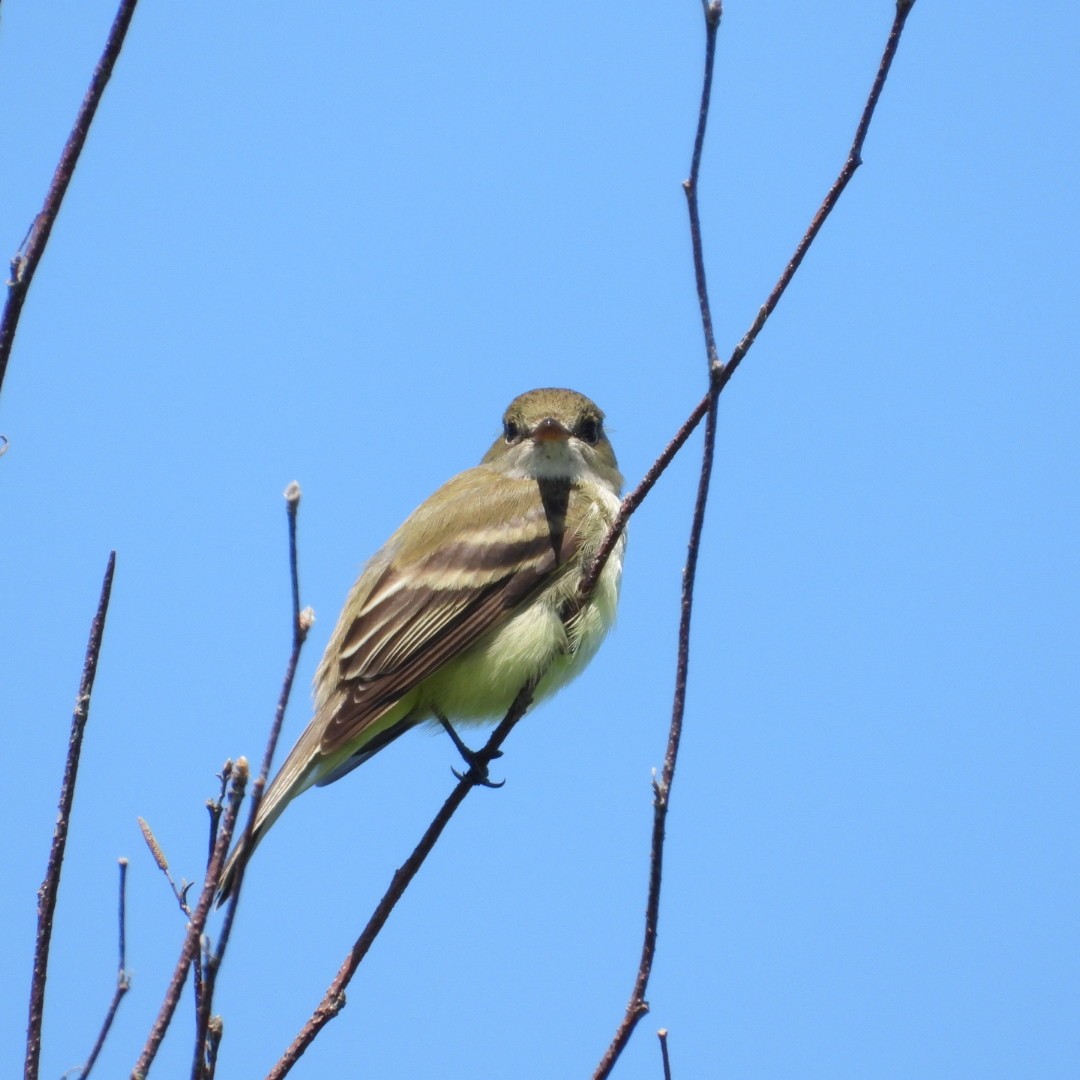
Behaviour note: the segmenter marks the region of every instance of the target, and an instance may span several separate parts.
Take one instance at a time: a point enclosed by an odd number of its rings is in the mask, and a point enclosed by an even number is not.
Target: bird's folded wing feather
[[[362,739],[364,731],[410,690],[510,617],[519,605],[565,569],[581,549],[580,530],[568,526],[569,489],[560,500],[541,499],[535,480],[507,482],[503,477],[502,493],[494,499],[488,489],[452,491],[454,481],[413,514],[410,545],[404,546],[399,530],[357,583],[356,592],[364,598],[359,609],[339,625],[336,634],[335,668],[321,672],[320,694],[336,704],[325,723],[318,751],[326,757]],[[455,513],[454,542],[441,545],[423,529],[425,515],[434,517],[439,511]],[[439,505],[440,496],[459,505]],[[327,678],[335,681],[332,690],[325,686]]]

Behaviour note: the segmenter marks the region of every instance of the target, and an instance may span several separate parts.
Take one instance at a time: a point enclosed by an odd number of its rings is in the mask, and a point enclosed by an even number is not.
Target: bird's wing
[[[362,598],[357,611],[350,602],[332,640],[320,676],[319,696],[331,706],[330,716],[323,715],[319,754],[324,760],[351,745],[363,747],[363,733],[414,687],[510,617],[521,604],[568,567],[581,550],[580,529],[566,527],[571,491],[569,484],[544,486],[528,479],[492,483],[491,470],[479,469],[462,474],[420,507],[356,584],[353,597]],[[430,523],[446,521],[448,513],[454,522],[452,543],[436,542],[448,529],[424,529]],[[402,533],[412,538],[406,546]]]

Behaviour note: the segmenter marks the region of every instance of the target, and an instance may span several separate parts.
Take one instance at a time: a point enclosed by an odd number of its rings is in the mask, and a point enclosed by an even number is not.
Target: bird
[[[231,895],[238,871],[291,801],[310,787],[333,784],[418,723],[442,724],[454,737],[453,722],[472,724],[500,720],[525,685],[534,681],[534,704],[578,676],[594,655],[615,619],[626,540],[621,532],[589,596],[578,596],[583,574],[617,517],[623,480],[605,430],[603,412],[585,395],[565,388],[540,388],[518,395],[504,411],[501,432],[478,465],[454,476],[418,507],[367,563],[350,591],[314,678],[314,714],[264,794],[248,841],[239,840],[222,870],[217,903]]]

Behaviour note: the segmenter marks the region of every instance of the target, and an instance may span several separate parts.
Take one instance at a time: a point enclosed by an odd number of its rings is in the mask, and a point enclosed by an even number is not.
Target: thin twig
[[[300,610],[297,545],[297,512],[301,497],[300,485],[294,481],[285,489],[289,542],[289,558],[291,593],[292,646],[274,719],[265,750],[260,772],[253,786],[245,829],[240,842],[250,851],[255,824],[289,701],[301,650],[313,621],[310,609]],[[229,941],[246,867],[243,860],[238,864],[216,948],[208,958],[203,972],[204,990],[197,1005],[195,1050],[193,1055],[192,1080],[205,1080],[210,1063],[208,1036],[216,977]],[[216,1059],[217,1047],[216,1042],[212,1051]],[[220,1030],[215,1038],[220,1042]]]
[[[624,497],[614,522],[582,576],[578,591],[579,600],[583,600],[592,593],[600,574],[620,536],[625,530],[628,521],[708,411],[712,393],[711,389],[700,401],[646,473],[635,489]]]
[[[664,1080],[672,1080],[672,1075],[671,1071],[668,1047],[668,1029],[662,1028],[657,1031],[658,1039],[660,1044],[663,1070]]]
[[[325,1025],[343,1009],[346,1003],[345,990],[366,954],[397,903],[425,860],[453,815],[473,787],[484,784],[487,766],[499,755],[500,747],[531,704],[537,679],[523,688],[485,745],[474,754],[472,765],[456,785],[406,861],[394,874],[389,886],[322,999],[310,1018],[280,1059],[267,1074],[267,1080],[283,1080]]]
[[[714,66],[716,39],[723,12],[721,0],[702,0],[706,27],[706,49],[701,97],[688,179],[683,184],[689,214],[695,282],[706,349],[706,356],[710,371],[718,360],[706,276],[698,204],[698,179],[711,102],[711,92]]]
[[[660,778],[653,778],[653,820],[648,891],[644,934],[638,971],[626,1011],[612,1041],[594,1074],[594,1080],[601,1080],[609,1075],[637,1024],[649,1011],[646,993],[655,954],[661,890],[666,819],[682,730],[689,659],[690,631],[696,569],[714,456],[718,397],[714,390],[707,413],[701,470],[683,579],[674,698],[667,748]]]
[[[246,759],[240,756],[234,763],[228,804],[224,813],[214,854],[207,871],[202,891],[187,928],[180,954],[161,1007],[138,1059],[131,1073],[131,1080],[145,1080],[174,1014],[191,964],[198,961],[201,937],[216,891],[217,883],[234,830],[241,803],[246,789],[249,771]]]
[[[798,269],[806,253],[855,172],[862,163],[862,149],[870,124],[896,52],[907,17],[916,0],[897,0],[895,17],[879,65],[878,71],[861,115],[854,139],[843,167],[781,276],[758,313],[753,323],[723,366],[722,387],[728,380],[751,347]]]
[[[127,858],[119,858],[119,885],[118,918],[119,924],[119,957],[117,982],[111,1002],[96,1041],[86,1063],[78,1076],[78,1080],[87,1080],[105,1042],[115,1019],[121,1000],[130,987],[130,978],[126,964],[126,882],[128,862]]]
[[[289,556],[291,595],[292,646],[272,726],[266,745],[259,775],[253,785],[245,828],[240,842],[249,850],[257,816],[283,724],[301,650],[313,620],[309,610],[300,611],[299,596],[297,542],[297,514],[301,496],[300,485],[292,481],[285,490],[289,544]],[[221,938],[227,942],[246,868],[246,860],[240,860],[230,893]]]
[[[219,793],[217,799],[208,799],[206,804],[210,820],[207,859],[207,865],[212,858],[216,842],[217,832],[225,800],[230,770],[232,765],[231,761],[227,761],[219,777],[220,783]]]
[[[88,89],[60,158],[41,210],[35,218],[19,251],[11,261],[11,279],[8,283],[8,293],[0,323],[0,389],[3,382],[21,311],[33,277],[46,246],[66,191],[76,167],[96,111],[121,49],[138,0],[121,0],[102,54],[92,76]]]
[[[710,375],[710,388],[705,400],[706,425],[702,464],[683,579],[676,682],[667,749],[661,779],[654,778],[654,813],[645,929],[639,966],[632,993],[623,1018],[594,1075],[597,1079],[608,1076],[640,1019],[648,1012],[646,993],[655,954],[667,809],[681,737],[689,656],[690,627],[697,559],[714,458],[718,392],[715,343],[705,272],[697,194],[702,149],[709,115],[716,38],[722,15],[720,0],[704,4],[706,38],[703,83],[689,176],[683,185],[689,214],[695,276]]]
[[[634,988],[624,1016],[609,1047],[594,1074],[594,1080],[608,1076],[640,1019],[649,1011],[645,995],[655,952],[666,819],[684,716],[694,582],[715,447],[718,398],[775,307],[824,222],[861,161],[861,149],[905,22],[915,0],[898,0],[894,22],[845,164],[772,292],[726,364],[720,364],[716,356],[706,284],[697,203],[697,172],[708,112],[715,33],[722,13],[719,0],[704,3],[706,23],[706,61],[701,105],[689,179],[684,184],[689,210],[696,283],[710,368],[710,390],[683,427],[692,429],[703,415],[707,419],[701,471],[684,573],[674,698],[667,750],[660,780],[654,779],[654,814],[646,920],[641,958]]]
[[[58,813],[44,880],[38,891],[38,918],[32,981],[30,990],[24,1080],[38,1080],[45,991],[52,928],[85,727],[88,719],[91,696],[99,658],[115,567],[115,552],[111,552],[107,563],[97,609],[91,625],[78,696],[73,714],[65,768],[60,792]]]
[[[711,317],[706,319],[703,308],[703,327],[706,337],[707,354],[714,367],[715,393],[721,393],[775,308],[815,237],[861,161],[861,150],[875,108],[898,45],[903,26],[915,0],[900,0],[876,79],[862,114],[853,144],[842,171],[815,216],[791,260],[726,364],[717,365],[715,344],[709,347],[712,336]],[[589,595],[629,519],[708,411],[712,388],[697,405],[634,490],[625,497],[615,521],[583,576],[578,596]],[[708,296],[700,291],[705,278],[701,248],[694,244],[695,271],[699,271],[699,305]]]

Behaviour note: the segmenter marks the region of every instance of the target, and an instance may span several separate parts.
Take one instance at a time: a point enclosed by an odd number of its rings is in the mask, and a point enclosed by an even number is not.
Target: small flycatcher
[[[366,566],[350,593],[315,677],[315,714],[267,790],[259,808],[250,848],[254,848],[292,799],[311,786],[334,783],[417,723],[432,720],[475,722],[501,719],[525,684],[536,678],[535,701],[557,690],[584,669],[615,619],[626,534],[619,538],[590,597],[582,603],[576,595],[584,568],[603,540],[618,511],[622,479],[597,406],[585,396],[567,389],[537,389],[518,396],[503,414],[503,430],[478,466],[456,475],[416,509]],[[239,865],[251,855],[242,843],[234,849],[223,872],[219,899],[229,896]]]

